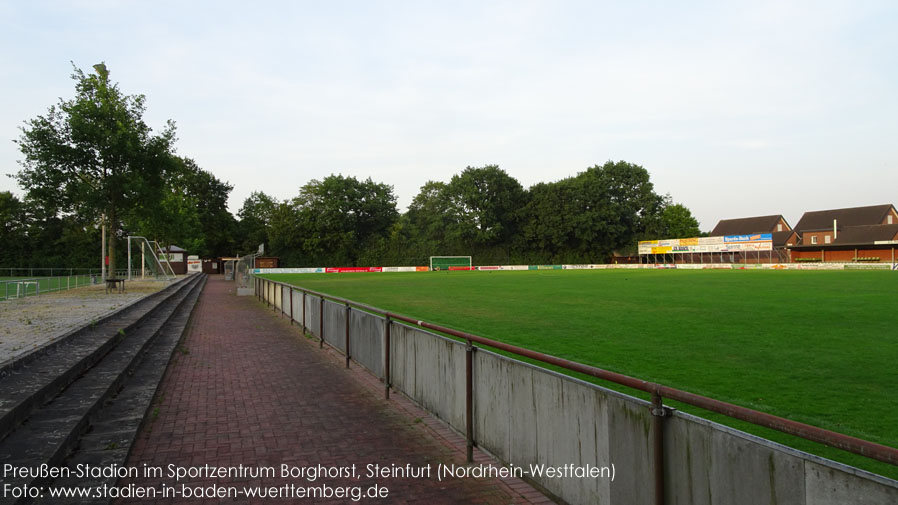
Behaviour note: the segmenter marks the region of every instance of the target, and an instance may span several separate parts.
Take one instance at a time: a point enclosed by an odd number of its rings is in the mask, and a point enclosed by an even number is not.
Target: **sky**
[[[898,1],[615,2],[595,1],[222,1],[0,0],[0,190],[23,194],[9,174],[19,171],[22,157],[15,142],[27,120],[45,114],[50,106],[73,97],[72,64],[86,71],[104,61],[123,93],[146,95],[145,121],[158,132],[169,118],[177,123],[177,152],[234,186],[228,206],[235,214],[252,191],[261,191],[281,200],[293,198],[308,181],[338,174],[392,184],[402,212],[428,180],[446,181],[469,166],[498,165],[526,187],[567,177],[609,160],[622,160],[646,167],[657,192],[687,206],[707,232],[721,219],[782,214],[792,226],[807,211],[898,202]]]

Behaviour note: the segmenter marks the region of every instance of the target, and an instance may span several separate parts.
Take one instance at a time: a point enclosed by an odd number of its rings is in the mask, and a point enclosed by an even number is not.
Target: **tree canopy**
[[[31,246],[31,258],[20,252],[16,263],[29,262],[31,267],[48,262],[52,266],[94,265],[99,225],[107,226],[109,267],[113,276],[118,256],[116,247],[118,239],[126,234],[140,234],[166,245],[179,243],[199,255],[228,255],[233,250],[236,222],[227,210],[227,197],[233,187],[201,169],[193,160],[174,155],[175,125],[170,121],[156,134],[143,120],[147,102],[143,95],[126,95],[109,78],[110,72],[103,63],[94,66],[95,73],[87,74],[75,66],[72,77],[75,82],[75,96],[50,107],[47,113],[25,122],[17,142],[24,157],[20,162],[22,168],[14,177],[25,192],[21,230],[16,230]],[[59,251],[60,241],[78,249]]]
[[[43,203],[46,208],[55,208],[64,214],[99,217],[110,231],[109,245],[110,271],[115,272],[115,239],[122,227],[122,218],[154,193],[150,188],[161,186],[161,178],[174,138],[174,125],[170,121],[160,134],[154,135],[144,121],[145,99],[143,95],[125,95],[109,79],[109,72],[103,63],[95,66],[96,74],[88,75],[76,67],[72,76],[75,81],[76,97],[51,107],[46,115],[27,121],[18,143],[25,158],[21,163],[23,168],[17,175],[18,181],[32,199]]]

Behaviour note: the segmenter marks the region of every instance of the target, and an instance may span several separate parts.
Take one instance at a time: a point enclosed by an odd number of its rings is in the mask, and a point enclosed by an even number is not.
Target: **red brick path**
[[[358,503],[377,504],[395,503],[404,504],[466,503],[484,504],[550,503],[544,496],[518,479],[451,479],[440,482],[435,478],[369,478],[363,473],[368,463],[422,466],[436,462],[464,464],[464,439],[396,393],[384,401],[382,384],[355,364],[348,372],[334,350],[319,351],[317,342],[303,337],[297,328],[268,309],[254,297],[236,297],[233,283],[212,275],[200,297],[183,343],[167,372],[149,420],[134,447],[127,465],[138,467],[199,466],[264,467],[323,465],[327,467],[358,465],[360,479],[323,478],[311,483],[304,479],[196,478],[175,483],[174,478],[140,478],[125,482],[162,489],[163,484],[180,489],[180,484],[261,487],[295,485],[361,486],[364,490],[376,483],[390,490],[387,499],[363,499]],[[278,500],[240,497],[228,499],[133,499],[119,503],[271,503]],[[352,503],[351,499],[284,499],[291,503]],[[477,462],[492,461],[477,451]]]

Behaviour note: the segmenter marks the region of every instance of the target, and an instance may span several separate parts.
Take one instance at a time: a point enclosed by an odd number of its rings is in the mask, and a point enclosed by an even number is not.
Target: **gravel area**
[[[0,302],[0,364],[25,354],[57,338],[75,328],[89,323],[134,301],[164,288],[168,284],[160,281],[131,281],[126,283],[126,293],[105,293],[104,285],[96,285],[31,297]]]

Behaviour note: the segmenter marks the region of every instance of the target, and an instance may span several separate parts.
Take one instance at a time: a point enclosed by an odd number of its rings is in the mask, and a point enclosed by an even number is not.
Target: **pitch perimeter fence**
[[[253,276],[255,296],[320,340],[344,354],[347,368],[353,360],[383,380],[387,399],[393,389],[401,392],[466,437],[468,461],[476,444],[512,467],[529,471],[532,466],[612,469],[615,478],[548,477],[529,473],[523,477],[570,504],[758,504],[763,503],[820,505],[858,503],[883,505],[898,503],[898,481],[799,451],[665,406],[662,400],[671,399],[898,466],[898,449],[892,448],[698,395],[469,334],[349,300]],[[484,349],[479,344],[652,394],[649,402]]]
[[[61,291],[83,287],[102,282],[102,276],[101,269],[77,268],[0,268],[0,301],[3,301]],[[127,276],[128,270],[117,270],[116,275],[122,278]]]
[[[0,279],[0,301],[39,295],[48,293],[68,290],[91,285],[100,282],[100,273],[87,274],[45,277],[17,277],[13,279]]]

